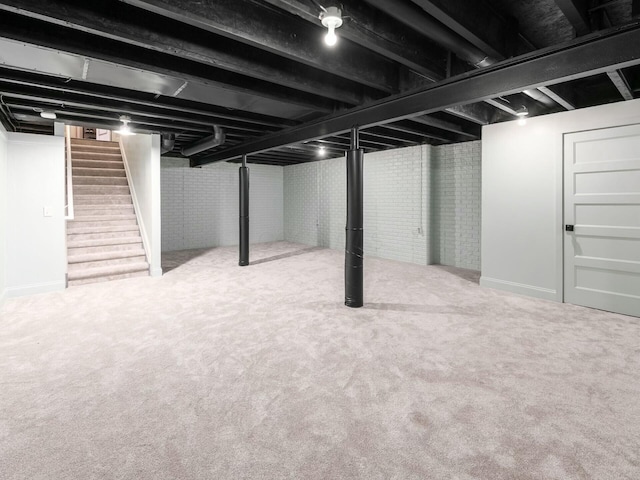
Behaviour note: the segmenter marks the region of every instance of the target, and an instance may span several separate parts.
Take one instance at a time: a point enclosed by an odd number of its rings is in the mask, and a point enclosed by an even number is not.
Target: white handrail
[[[65,216],[65,220],[73,220],[74,218],[73,184],[72,177],[72,165],[70,128],[67,124],[65,127],[66,155],[66,162],[67,176],[66,180],[67,192],[67,204],[66,206],[67,210],[67,214]]]

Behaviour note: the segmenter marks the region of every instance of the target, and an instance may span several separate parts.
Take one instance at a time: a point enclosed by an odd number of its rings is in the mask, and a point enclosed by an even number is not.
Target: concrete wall
[[[161,165],[162,228],[162,247],[164,251],[234,245],[238,245],[239,215],[239,165],[226,163],[213,164],[202,168],[189,168],[188,161],[183,159],[163,158]],[[249,164],[250,172],[250,243],[257,243],[283,240],[283,167]]]
[[[132,195],[150,267],[150,275],[155,276],[162,276],[161,260],[162,242],[161,223],[161,198],[160,135],[136,135],[134,136],[121,136],[120,141]]]
[[[65,289],[66,251],[64,208],[64,173],[65,167],[64,138],[60,137],[15,133],[8,133],[6,180],[7,188],[6,245],[6,288],[7,296],[16,296]],[[44,212],[45,206],[49,210],[47,217]]]
[[[0,123],[0,309],[6,297],[6,289],[7,253],[6,249],[7,231],[7,189],[8,185],[7,178],[7,148],[8,140],[6,131]]]
[[[480,141],[435,147],[425,145],[365,154],[364,169],[364,204],[365,254],[373,256],[420,264],[440,263],[479,270],[480,260]],[[346,176],[344,158],[339,158],[285,167],[285,240],[343,250],[346,207]]]
[[[567,133],[640,123],[640,100],[630,101],[549,115],[529,119],[523,128],[512,122],[491,125],[483,128],[482,157],[482,285],[558,301],[563,301],[563,212],[563,135]]]

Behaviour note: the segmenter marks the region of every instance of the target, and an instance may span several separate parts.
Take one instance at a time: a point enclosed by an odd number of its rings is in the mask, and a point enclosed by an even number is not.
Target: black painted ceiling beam
[[[112,8],[104,9],[98,13],[94,10],[101,4],[70,4],[62,2],[53,3],[47,0],[3,0],[0,4],[0,10],[18,14],[101,37],[169,55],[259,79],[268,79],[269,82],[353,105],[359,105],[365,100],[361,86],[357,84],[315,69],[276,57],[280,62],[276,65],[264,61],[265,53],[259,50],[246,47],[240,56],[236,54],[239,46],[222,37],[214,36],[205,32],[198,36],[196,31],[190,32],[190,37],[179,33],[182,29],[172,27],[166,19],[161,26],[154,24],[154,28],[147,27],[140,23],[136,17],[127,12]]]
[[[236,74],[157,52],[130,45],[123,45],[119,42],[49,23],[10,13],[6,13],[0,16],[0,36],[29,44],[41,46],[110,63],[114,65],[123,65],[131,68],[167,76],[203,85],[210,85],[240,94],[260,97],[287,105],[296,105],[310,110],[328,113],[336,110],[336,102],[319,96]],[[243,105],[242,101],[237,101],[237,109]]]
[[[372,50],[417,72],[431,81],[436,81],[444,77],[445,67],[443,60],[445,56],[436,45],[430,46],[425,45],[424,38],[407,29],[398,21],[377,11],[360,0],[343,1],[340,2],[345,20],[338,32],[339,37],[345,38],[366,48]],[[298,0],[264,0],[272,5],[288,12],[316,25],[320,24],[319,16],[320,10],[311,3]]]
[[[261,138],[238,147],[225,149],[201,159],[195,165],[227,160],[238,156],[267,150],[294,143],[349,131],[354,125],[363,128],[442,110],[456,105],[472,103],[502,95],[513,94],[531,88],[549,85],[640,64],[640,26],[635,24],[580,38],[575,41],[508,60],[487,68],[467,73],[410,93],[398,95],[369,105],[331,116]]]
[[[420,116],[409,119],[410,121],[433,127],[460,135],[472,139],[477,139],[478,135],[473,133],[466,130],[461,126],[454,123],[439,119],[428,115],[423,115],[425,116]]]
[[[156,98],[149,94],[120,88],[70,80],[68,81],[55,77],[10,69],[0,67],[0,85],[9,91],[46,97],[63,101],[75,98],[85,100],[97,105],[113,105],[117,107],[140,109],[144,106],[150,112],[177,112],[177,115],[192,115],[205,118],[210,118],[212,123],[224,121],[237,122],[237,128],[256,126],[267,129],[271,127],[278,128],[299,124],[299,122],[255,113],[223,108],[208,104],[201,104],[191,101],[163,96]]]
[[[262,133],[276,130],[272,127],[259,127],[252,125],[247,125],[223,119],[216,119],[204,117],[188,116],[177,114],[168,114],[157,111],[151,111],[145,107],[115,106],[110,106],[107,102],[103,105],[98,101],[75,95],[61,95],[53,91],[30,89],[17,90],[6,85],[0,80],[0,93],[7,104],[19,104],[33,108],[48,109],[63,112],[74,107],[89,111],[100,112],[104,114],[111,114],[111,117],[117,119],[122,115],[143,119],[147,118],[164,120],[168,122],[180,122],[194,126],[194,130],[199,131],[198,126],[209,126],[204,131],[212,131],[212,126],[217,125],[225,128],[247,133]]]
[[[590,32],[590,22],[588,12],[589,4],[588,0],[555,0],[555,2],[574,28],[577,35],[580,36],[584,35]]]
[[[217,0],[214,5],[197,0],[122,0],[123,2],[154,13],[180,21],[193,27],[212,32],[331,73],[389,93],[397,92],[398,86],[398,74],[394,63],[377,54],[350,42],[340,42],[340,55],[327,48],[322,39],[325,29],[320,25],[316,28],[311,28],[303,21],[293,18],[288,14],[264,7],[256,3],[242,0]]]
[[[515,45],[517,25],[509,25],[506,20],[495,15],[489,6],[482,0],[411,0],[417,5],[446,26],[489,55],[497,59],[505,58]]]

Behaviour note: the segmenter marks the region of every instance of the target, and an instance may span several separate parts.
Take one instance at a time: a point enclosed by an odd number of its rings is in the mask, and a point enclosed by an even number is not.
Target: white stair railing
[[[70,128],[67,124],[65,127],[66,155],[66,189],[67,203],[65,206],[66,213],[65,220],[73,220],[74,218],[73,182],[72,177],[73,177],[72,166],[71,143],[71,135]]]

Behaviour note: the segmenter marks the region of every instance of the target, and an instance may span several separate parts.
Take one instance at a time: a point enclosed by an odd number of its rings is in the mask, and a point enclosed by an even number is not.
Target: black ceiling
[[[245,153],[249,162],[282,165],[319,160],[318,148],[323,145],[327,156],[340,156],[349,144],[349,127],[361,126],[360,143],[368,151],[427,143],[435,145],[480,139],[481,125],[515,119],[515,112],[525,105],[531,116],[632,99],[640,92],[639,0],[346,0],[338,3],[325,0],[159,0],[88,1],[0,0],[0,120],[9,131],[52,134],[52,121],[40,117],[41,110],[54,111],[61,122],[117,129],[120,115],[129,115],[134,130],[176,136],[176,144],[170,155],[180,155],[181,148],[213,134],[215,124],[225,129],[225,144],[191,157],[192,166],[223,160],[237,161]],[[319,16],[324,7],[340,6],[345,23],[337,30],[339,44],[327,48]]]

